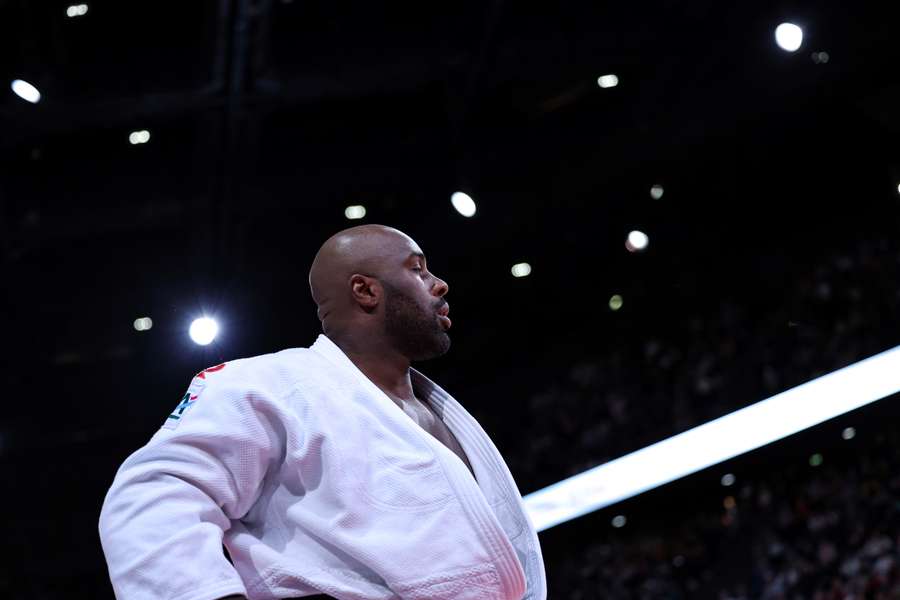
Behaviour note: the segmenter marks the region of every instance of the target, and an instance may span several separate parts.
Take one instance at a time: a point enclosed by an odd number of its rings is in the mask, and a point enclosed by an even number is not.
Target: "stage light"
[[[627,518],[623,515],[616,515],[611,521],[612,526],[616,528],[622,528],[627,522]]]
[[[217,323],[213,319],[206,317],[202,317],[194,320],[191,324],[189,330],[189,335],[194,342],[199,345],[208,345],[215,339],[219,328]]]
[[[793,52],[801,47],[803,38],[803,30],[798,26],[791,23],[782,23],[775,28],[775,37],[777,45],[786,51]]]
[[[723,501],[723,505],[725,509],[729,510],[733,509],[736,505],[736,499],[732,496],[726,496]]]
[[[519,278],[528,276],[531,272],[531,266],[527,263],[518,263],[512,266],[511,271],[513,276]]]
[[[609,301],[609,305],[610,309],[614,311],[618,311],[622,307],[623,303],[623,299],[621,295],[616,294],[611,297]]]
[[[828,63],[830,57],[827,52],[813,52],[811,56],[813,62],[817,64],[823,64]]]
[[[608,74],[599,77],[597,81],[599,86],[600,87],[605,89],[614,87],[618,85],[619,81],[618,77],[614,74]]]
[[[152,328],[152,320],[148,317],[139,318],[134,320],[134,326],[135,330],[140,331],[146,331]]]
[[[734,484],[736,479],[734,475],[730,473],[726,473],[726,474],[722,476],[721,481],[722,486],[728,487]]]
[[[451,195],[451,202],[455,209],[462,215],[466,217],[472,217],[476,211],[476,206],[474,200],[467,194],[463,192],[456,192]]]
[[[35,104],[39,102],[41,98],[41,95],[37,88],[31,84],[21,79],[16,79],[11,82],[11,88],[14,93],[25,101]]]
[[[133,145],[146,143],[150,140],[150,135],[149,131],[145,130],[137,130],[139,131],[134,131],[129,134],[129,142]]]
[[[649,243],[649,239],[646,234],[638,230],[634,230],[629,233],[625,244],[626,248],[629,252],[638,252],[646,249]]]
[[[71,18],[85,15],[88,11],[88,4],[79,4],[77,5],[71,5],[67,7],[66,12],[67,16]]]
[[[588,513],[608,506],[771,443],[843,414],[900,392],[900,346],[898,346],[780,393],[756,403],[531,493],[524,498],[526,508],[537,530],[541,531]]]
[[[898,184],[897,189],[898,193],[900,193],[900,184]]]
[[[650,196],[655,200],[661,199],[664,193],[664,189],[662,185],[656,184],[651,187],[650,192]]]
[[[823,462],[823,457],[820,453],[816,453],[810,456],[809,463],[811,466],[816,467],[820,466]]]
[[[356,220],[364,218],[366,214],[366,210],[364,206],[360,205],[352,205],[347,207],[346,206],[344,213],[346,218],[352,220]]]
[[[843,430],[842,435],[843,440],[849,440],[854,438],[856,434],[856,429],[852,427],[848,427]]]

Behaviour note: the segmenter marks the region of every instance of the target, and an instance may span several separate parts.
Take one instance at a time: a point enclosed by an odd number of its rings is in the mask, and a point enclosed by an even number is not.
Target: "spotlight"
[[[734,484],[736,479],[734,475],[730,473],[726,473],[726,474],[722,476],[721,481],[722,486],[728,487]]]
[[[129,134],[129,141],[132,145],[143,144],[148,142],[150,138],[150,133],[146,130],[137,130],[139,131],[134,131]]]
[[[219,328],[217,323],[213,319],[206,317],[202,317],[194,320],[191,324],[189,330],[189,334],[191,338],[196,344],[204,346],[210,344],[216,338]]]
[[[629,233],[625,244],[627,250],[632,253],[645,250],[649,243],[649,239],[647,235],[640,231],[636,230]]]
[[[352,220],[356,220],[364,218],[366,214],[366,210],[364,206],[360,205],[352,205],[347,207],[346,206],[344,213],[346,218]]]
[[[775,28],[775,39],[778,46],[789,52],[793,52],[799,49],[802,43],[803,37],[803,30],[798,26],[791,23],[782,23]]]
[[[651,187],[650,192],[650,196],[655,200],[661,199],[664,193],[664,189],[662,185],[656,184]]]
[[[823,462],[823,457],[820,453],[816,453],[811,456],[809,460],[809,464],[814,467],[820,466]]]
[[[467,194],[463,192],[456,192],[451,195],[451,202],[455,209],[462,215],[466,217],[472,217],[476,211],[476,206],[474,200]]]
[[[16,79],[11,82],[11,88],[14,93],[25,101],[35,104],[39,102],[41,98],[41,95],[37,88],[31,84],[21,79]]]
[[[616,294],[611,297],[609,301],[609,305],[610,309],[614,311],[618,311],[622,307],[623,303],[623,299],[621,295]]]
[[[856,434],[856,431],[854,427],[846,427],[842,433],[842,438],[845,440],[849,440],[854,438]]]
[[[617,528],[621,528],[626,524],[627,520],[624,515],[617,515],[612,519],[611,523],[613,527]]]
[[[140,331],[146,331],[152,328],[152,319],[148,317],[143,317],[135,320],[133,324],[135,330]]]
[[[608,74],[599,77],[597,81],[599,86],[600,87],[605,89],[614,87],[618,85],[619,81],[618,77],[614,74]]]
[[[511,271],[513,276],[519,278],[528,276],[531,272],[531,267],[528,263],[522,262],[524,263],[518,263],[512,266]]]
[[[66,15],[71,18],[85,15],[88,11],[88,4],[79,4],[77,5],[71,5],[67,7],[66,11]]]

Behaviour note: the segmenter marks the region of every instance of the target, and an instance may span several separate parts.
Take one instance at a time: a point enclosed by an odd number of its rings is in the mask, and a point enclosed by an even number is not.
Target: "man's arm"
[[[128,457],[119,470],[102,506],[99,527],[101,540],[116,596],[133,600],[158,600],[177,596],[180,600],[215,600],[222,597],[239,598],[247,592],[240,577],[222,551],[223,532],[231,526],[231,521],[242,517],[256,500],[268,466],[280,456],[285,434],[276,430],[281,422],[279,407],[265,394],[221,381],[208,383],[188,409],[181,412],[175,429],[161,429],[147,445]]]

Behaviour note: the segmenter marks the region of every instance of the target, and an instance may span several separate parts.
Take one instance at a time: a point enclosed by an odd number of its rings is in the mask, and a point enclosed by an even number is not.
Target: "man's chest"
[[[425,402],[418,402],[414,404],[407,404],[402,408],[419,426],[430,434],[458,456],[474,475],[474,472],[463,449],[455,436],[446,425],[432,410]]]

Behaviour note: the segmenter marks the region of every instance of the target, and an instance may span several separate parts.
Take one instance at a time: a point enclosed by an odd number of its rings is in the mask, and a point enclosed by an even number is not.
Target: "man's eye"
[[[420,271],[423,269],[420,267],[413,267],[413,270]]]

